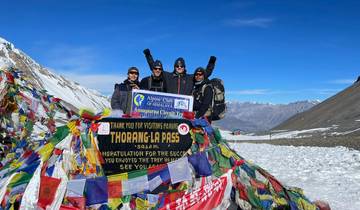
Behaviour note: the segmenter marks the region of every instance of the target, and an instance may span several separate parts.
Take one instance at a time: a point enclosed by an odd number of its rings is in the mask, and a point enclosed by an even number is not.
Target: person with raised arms
[[[182,57],[180,57],[175,60],[173,73],[171,72],[163,71],[163,78],[165,82],[166,90],[166,92],[170,93],[186,95],[191,95],[194,84],[194,75],[192,74],[187,74],[186,68],[185,61]],[[212,73],[215,66],[216,58],[215,56],[211,56],[209,60],[208,64],[205,70],[205,78],[208,78]],[[153,69],[154,65],[154,60],[149,49],[146,49],[142,52],[144,53],[149,66],[151,70]]]

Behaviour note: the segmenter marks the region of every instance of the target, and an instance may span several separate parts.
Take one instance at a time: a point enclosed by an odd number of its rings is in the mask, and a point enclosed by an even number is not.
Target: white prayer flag
[[[191,171],[187,157],[183,158],[181,158],[173,162],[167,163],[170,174],[172,184],[173,184],[184,181],[191,180],[192,180]]]
[[[127,180],[122,181],[122,194],[125,195],[131,195],[137,193],[142,192],[149,189],[149,184],[147,175],[143,175],[145,176],[142,176],[134,178]]]
[[[83,197],[83,193],[86,181],[86,179],[76,179],[74,180],[69,180],[67,184],[67,188],[66,197]]]

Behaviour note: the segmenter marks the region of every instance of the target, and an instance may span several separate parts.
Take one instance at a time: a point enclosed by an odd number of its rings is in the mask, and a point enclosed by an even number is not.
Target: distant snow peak
[[[310,101],[299,101],[286,104],[273,104],[269,103],[249,102],[245,102],[231,101],[226,103],[228,108],[224,119],[214,123],[218,126],[224,129],[230,130],[239,129],[245,131],[263,131],[268,130],[279,124],[294,115],[305,111],[313,107],[318,102]]]

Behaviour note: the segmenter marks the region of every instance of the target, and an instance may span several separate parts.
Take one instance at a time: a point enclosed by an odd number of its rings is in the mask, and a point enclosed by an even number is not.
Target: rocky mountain
[[[319,103],[319,101],[300,101],[287,104],[264,104],[260,103],[240,102],[227,102],[227,112],[225,118],[214,123],[222,129],[230,130],[239,129],[244,131],[248,131],[252,132],[257,131],[265,131],[270,129],[281,123],[289,118],[294,115],[305,111],[309,109],[315,105]]]
[[[109,99],[98,92],[84,87],[75,82],[54,73],[39,64],[30,57],[20,50],[16,48],[13,44],[0,37],[0,68],[5,68],[11,66],[21,70],[27,77],[33,81],[32,84],[37,88],[47,90],[49,94],[62,99],[71,107],[75,110],[82,108],[91,108],[95,111],[99,111],[106,107],[110,107]]]
[[[286,121],[275,127],[274,129],[296,130],[300,130],[318,128],[331,128],[331,132],[329,132],[325,135],[356,135],[360,134],[360,80],[358,79],[355,83],[342,91],[331,97],[321,103],[302,113],[297,114]]]

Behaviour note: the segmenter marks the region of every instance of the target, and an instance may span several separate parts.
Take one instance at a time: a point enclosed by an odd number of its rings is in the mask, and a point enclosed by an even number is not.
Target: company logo
[[[109,135],[110,133],[110,123],[108,122],[100,122],[99,125],[97,133],[98,131],[98,135]]]
[[[180,135],[185,135],[189,133],[190,129],[189,125],[185,123],[181,123],[178,127],[178,131]]]
[[[134,98],[133,101],[134,99],[134,104],[137,106],[141,106],[142,103],[145,97],[145,96],[141,94],[137,94],[137,96],[136,94]]]
[[[188,104],[187,100],[179,99],[175,99],[174,102],[174,108],[177,109],[183,109],[187,110],[188,108]]]

